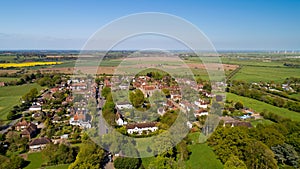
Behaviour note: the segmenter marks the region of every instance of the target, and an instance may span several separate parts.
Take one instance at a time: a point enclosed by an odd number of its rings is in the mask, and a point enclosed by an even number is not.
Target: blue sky
[[[220,0],[216,1],[212,0],[195,1],[157,0],[120,0],[104,1],[96,0],[84,1],[64,0],[35,1],[31,0],[25,1],[10,0],[0,2],[0,49],[80,49],[91,35],[101,27],[118,18],[127,15],[140,12],[160,12],[172,14],[183,18],[194,24],[207,35],[217,49],[253,49],[268,50],[273,49],[286,50],[300,50],[300,1],[296,0]]]

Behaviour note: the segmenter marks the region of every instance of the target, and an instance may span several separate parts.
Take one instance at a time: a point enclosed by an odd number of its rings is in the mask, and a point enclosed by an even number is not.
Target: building
[[[132,134],[137,134],[142,135],[140,134],[144,133],[148,134],[150,132],[154,132],[158,130],[158,127],[155,125],[158,123],[153,122],[150,122],[146,123],[138,123],[130,124],[126,125],[127,133]]]
[[[33,140],[29,143],[29,149],[32,151],[39,151],[45,148],[47,144],[50,144],[51,142],[51,140],[47,138],[43,137],[42,138],[38,138]]]
[[[22,129],[21,135],[23,138],[27,138],[30,139],[34,137],[37,133],[37,125],[33,124],[34,123],[29,123],[27,127],[23,130]]]
[[[29,124],[25,119],[21,121],[16,124],[16,129],[17,131],[21,131],[25,129],[28,125]]]
[[[166,113],[164,108],[162,107],[161,107],[157,109],[157,113],[162,116]]]
[[[132,109],[133,107],[130,103],[126,102],[118,102],[120,103],[116,103],[117,110],[118,109],[120,110],[125,109]]]
[[[31,107],[30,106],[29,111],[41,111],[42,109],[41,105],[38,103],[33,103]]]

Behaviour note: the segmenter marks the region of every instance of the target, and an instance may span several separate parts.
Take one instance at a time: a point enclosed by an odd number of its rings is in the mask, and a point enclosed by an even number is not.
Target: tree
[[[111,93],[111,88],[107,87],[104,87],[101,92],[102,96],[105,98],[107,98],[108,94]]]
[[[54,144],[50,143],[52,144],[48,144],[45,149],[42,150],[42,154],[45,159],[47,160],[47,164],[50,165],[64,164],[68,164],[74,162],[77,153],[76,148],[74,148],[70,147],[64,144]]]
[[[247,169],[247,167],[243,161],[238,158],[238,157],[233,155],[233,156],[230,157],[224,165],[224,169]]]
[[[104,150],[94,143],[95,142],[89,141],[87,141],[83,143],[77,156],[75,162],[70,165],[68,169],[99,169],[103,163],[104,155]]]
[[[11,112],[10,111],[7,115],[7,119],[10,120],[14,120],[16,116],[15,117],[15,113]]]
[[[256,133],[254,137],[258,140],[261,141],[269,147],[269,148],[280,144],[283,144],[285,140],[285,137],[276,129],[275,129],[272,124],[271,126],[257,126],[256,131]]]
[[[38,92],[37,88],[34,88],[32,89],[26,94],[21,98],[26,102],[30,102],[34,101],[34,99],[38,96]]]
[[[243,109],[244,106],[243,105],[241,102],[237,102],[235,105],[235,108],[238,110]]]
[[[137,89],[133,92],[130,92],[129,94],[129,98],[134,107],[138,108],[141,107],[144,102],[145,98],[144,99],[144,95],[141,90]]]
[[[278,168],[277,163],[277,162],[274,157],[274,153],[264,144],[261,142],[254,139],[249,139],[244,141],[247,143],[243,151],[244,158],[245,164],[246,164],[248,168],[263,169],[267,168],[269,169]]]
[[[271,148],[275,155],[275,158],[278,162],[280,164],[292,166],[296,168],[298,168],[299,164],[299,158],[298,154],[295,150],[294,147],[288,144],[284,143],[285,144],[278,145],[274,147],[271,147]]]
[[[159,155],[160,156],[158,156],[152,161],[150,163],[148,167],[150,169],[168,169],[177,168],[178,165],[177,164],[175,160],[173,159],[175,158],[170,158]]]
[[[165,88],[163,89],[162,90],[162,91],[168,99],[169,97],[170,99],[170,90]]]
[[[141,164],[141,160],[139,158],[135,158],[121,157],[117,157],[119,158],[115,159],[114,163],[114,167],[117,169],[137,169],[139,168]]]
[[[23,168],[25,164],[25,160],[19,156],[15,155],[14,155],[9,159],[5,158],[1,158],[0,168],[11,169],[16,169]]]

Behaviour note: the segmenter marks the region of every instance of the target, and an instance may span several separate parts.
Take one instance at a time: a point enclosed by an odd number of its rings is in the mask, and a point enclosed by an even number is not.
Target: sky
[[[35,0],[10,0],[0,2],[0,50],[23,49],[81,49],[87,40],[98,30],[104,26],[121,17],[135,13],[150,12],[158,12],[171,14],[182,18],[193,24],[201,30],[218,50],[300,50],[300,0],[193,0],[189,1],[169,0],[112,0],[108,1],[92,0],[86,1],[80,0],[76,1],[72,0],[51,0],[45,1]],[[132,46],[121,45],[123,49],[133,47]],[[139,43],[135,44],[139,49]]]

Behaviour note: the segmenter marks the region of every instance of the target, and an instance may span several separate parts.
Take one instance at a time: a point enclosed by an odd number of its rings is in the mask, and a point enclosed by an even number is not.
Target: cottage
[[[130,103],[126,102],[118,102],[120,103],[116,103],[117,110],[118,109],[120,110],[125,109],[132,109],[133,107]]]
[[[37,125],[33,124],[34,123],[29,123],[27,127],[21,132],[21,136],[24,138],[26,138],[30,139],[34,137],[37,133]]]
[[[162,116],[166,113],[164,108],[162,107],[161,107],[157,109],[157,113]]]
[[[23,120],[17,123],[16,128],[17,131],[21,131],[25,129],[28,125],[29,124],[24,118]]]
[[[128,133],[131,134],[137,133],[138,134],[142,134],[143,132],[150,133],[148,132],[153,132],[158,130],[158,127],[157,127],[155,122],[150,122],[148,123],[142,123],[128,124],[126,127]]]
[[[152,85],[142,85],[142,87],[140,89],[143,93],[145,96],[146,97],[148,97],[152,96],[152,95],[156,89],[156,87]]]
[[[39,151],[46,147],[46,145],[51,143],[51,140],[47,138],[43,137],[42,138],[38,138],[33,140],[29,143],[29,149],[32,151]]]
[[[127,122],[125,121],[123,116],[118,112],[116,114],[116,121],[117,125],[121,126],[126,125],[127,125]]]
[[[87,84],[85,83],[73,83],[70,88],[73,90],[83,90],[87,89]]]
[[[39,103],[35,103],[35,101],[29,109],[29,111],[41,111],[42,109],[41,105]]]
[[[249,128],[253,127],[252,126],[250,122],[238,121],[235,121],[231,122],[224,122],[223,126],[226,127],[224,126],[228,125],[232,127],[236,127],[241,126]]]

